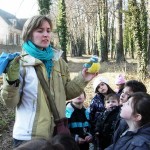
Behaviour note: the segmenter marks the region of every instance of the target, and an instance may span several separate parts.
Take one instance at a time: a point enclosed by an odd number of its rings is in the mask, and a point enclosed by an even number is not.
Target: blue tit
[[[100,68],[100,63],[98,61],[98,57],[95,55],[91,57],[89,62],[84,64],[83,67],[88,68],[87,72],[91,73],[95,73],[99,72]]]

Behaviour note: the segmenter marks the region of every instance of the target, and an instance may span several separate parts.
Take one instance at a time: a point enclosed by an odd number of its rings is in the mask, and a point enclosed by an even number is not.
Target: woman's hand
[[[87,72],[88,69],[87,68],[83,68],[82,72],[83,78],[84,76],[85,81],[90,81],[99,74],[97,73],[91,73]]]

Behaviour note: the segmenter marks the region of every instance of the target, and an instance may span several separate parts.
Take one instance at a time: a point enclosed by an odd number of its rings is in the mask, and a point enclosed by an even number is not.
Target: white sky
[[[34,15],[38,14],[38,7],[37,0],[0,0],[0,9],[1,9],[10,13],[14,15],[16,15],[17,18],[28,18]]]

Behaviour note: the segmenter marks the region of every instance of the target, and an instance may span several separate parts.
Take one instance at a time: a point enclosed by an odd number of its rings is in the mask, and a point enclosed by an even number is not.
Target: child
[[[59,134],[55,136],[51,139],[51,144],[52,142],[54,146],[55,145],[59,144],[63,145],[64,149],[65,150],[79,150],[79,148],[73,137],[69,135],[63,134]]]
[[[116,78],[115,83],[117,87],[116,92],[118,95],[121,95],[123,89],[126,81],[125,80],[124,76],[121,74],[119,74]]]
[[[122,104],[126,102],[131,94],[135,92],[145,92],[146,94],[147,90],[144,84],[143,83],[136,80],[130,80],[126,82],[125,86],[121,95],[120,96],[120,104]]]
[[[143,92],[137,92],[133,94],[132,94],[127,102],[123,103],[123,107],[122,105],[120,116],[125,120],[128,125],[128,129],[122,134],[118,140],[114,141],[114,142],[112,145],[105,149],[106,150],[134,150],[132,149],[141,150],[149,150],[150,148],[150,95]]]
[[[47,140],[43,139],[33,139],[31,140],[26,142],[22,144],[13,150],[42,150],[42,148],[47,142]]]
[[[99,116],[97,121],[96,123],[95,134],[98,138],[99,141],[96,142],[99,143],[99,147],[101,147],[98,149],[103,149],[107,147],[111,144],[112,140],[112,136],[115,130],[115,127],[118,120],[118,115],[120,111],[119,100],[119,96],[116,94],[109,94],[106,98],[105,100],[105,104],[106,110]],[[97,144],[96,148],[98,146]]]
[[[48,140],[40,139],[32,139],[32,140],[25,143],[16,148],[15,150],[79,150],[79,148],[75,141],[70,135],[62,134],[58,134],[52,138]]]
[[[111,93],[115,93],[110,87],[108,84],[108,79],[107,79],[103,77],[100,76],[98,77],[94,80],[93,85],[94,91],[96,94],[92,100],[90,106],[90,120],[92,124],[92,128],[94,129],[95,128],[95,124],[97,119],[100,114],[101,113],[105,110],[104,103],[104,99],[107,95]]]
[[[136,92],[142,92],[146,93],[147,91],[146,87],[142,82],[135,80],[130,80],[126,82],[125,85],[125,86],[121,95],[120,96],[120,104],[123,105],[123,103],[127,102],[129,97],[130,97],[130,95]],[[128,128],[128,126],[124,119],[120,119],[117,124],[116,126],[116,130],[113,137],[113,141],[119,139],[121,134]]]
[[[92,134],[91,136],[90,131],[89,114],[88,109],[86,109],[83,105],[84,100],[86,99],[86,95],[84,91],[79,97],[77,97],[70,102],[66,107],[66,116],[68,119],[68,125],[71,133],[77,143],[78,143],[80,150],[88,150],[89,148],[89,143],[90,143],[92,139]]]

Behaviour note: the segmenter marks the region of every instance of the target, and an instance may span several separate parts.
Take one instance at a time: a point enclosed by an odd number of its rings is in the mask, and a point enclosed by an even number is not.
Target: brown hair
[[[129,97],[132,98],[132,102],[131,105],[133,109],[133,115],[138,113],[139,114],[143,117],[142,118],[140,122],[140,126],[141,126],[149,122],[150,122],[150,95],[146,93],[142,92],[136,92],[134,93]]]
[[[110,96],[111,97],[119,102],[119,95],[112,93],[111,93],[107,95],[106,94],[105,101],[109,100]]]
[[[25,42],[30,39],[33,37],[31,37],[34,30],[40,27],[43,22],[43,21],[47,21],[50,25],[51,31],[52,29],[52,22],[50,18],[48,16],[44,15],[36,15],[38,16],[34,16],[30,18],[25,22],[22,33],[22,38],[24,42]]]
[[[47,141],[44,139],[33,139],[31,140],[26,142],[22,144],[13,150],[42,150],[40,149],[44,146],[42,145],[45,145]]]
[[[79,148],[73,137],[69,135],[63,134],[59,134],[55,136],[51,139],[51,142],[54,144],[52,145],[59,144],[63,145],[65,150],[79,150]]]

